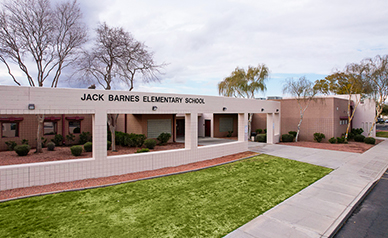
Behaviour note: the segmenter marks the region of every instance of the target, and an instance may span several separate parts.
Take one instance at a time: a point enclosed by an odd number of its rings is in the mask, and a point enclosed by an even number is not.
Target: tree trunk
[[[300,134],[300,128],[303,118],[303,114],[301,114],[300,120],[297,127],[297,133],[295,137],[295,142],[298,142],[299,132]]]
[[[349,95],[348,108],[348,113],[347,111],[348,117],[348,123],[346,132],[345,137],[345,142],[349,141],[348,140],[348,135],[350,130],[351,122],[355,114],[355,112],[359,104],[361,99],[361,94],[360,96],[360,100],[359,98],[358,101],[356,96],[356,102],[355,106],[351,115],[350,114],[350,106],[351,98],[351,94]]]
[[[41,141],[42,136],[41,133],[43,129],[44,118],[44,114],[39,114],[41,115],[36,115],[38,124],[37,135],[37,139],[36,137],[37,143],[36,149],[35,153],[41,153],[43,152],[42,147],[42,139]]]
[[[108,114],[107,116],[109,128],[111,133],[111,141],[112,139],[111,150],[114,152],[118,150],[116,150],[115,137],[115,130],[117,125],[117,121],[119,114]]]

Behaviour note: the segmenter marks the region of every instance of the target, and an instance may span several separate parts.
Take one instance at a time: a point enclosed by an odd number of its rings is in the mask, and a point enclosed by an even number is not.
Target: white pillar
[[[281,131],[280,124],[281,126],[280,120],[281,116],[280,118],[280,113],[275,113],[274,116],[274,143],[279,143],[280,141],[280,135],[281,137],[280,132]]]
[[[95,160],[104,159],[107,157],[107,114],[105,110],[96,110],[96,112],[92,117],[92,137],[93,143],[92,141],[93,149],[93,157]]]
[[[189,149],[194,150],[192,149],[197,149],[198,145],[198,114],[197,112],[193,112],[189,114],[185,114],[185,149]]]
[[[267,143],[269,144],[273,144],[274,142],[274,117],[273,113],[267,113],[267,133],[266,135],[267,139]]]
[[[238,141],[244,142],[242,141],[248,141],[248,113],[239,113],[238,116]]]

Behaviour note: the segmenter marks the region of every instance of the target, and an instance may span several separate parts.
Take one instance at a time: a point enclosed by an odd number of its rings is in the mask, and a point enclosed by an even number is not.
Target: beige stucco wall
[[[265,113],[275,114],[279,106],[278,102],[263,101],[220,97],[151,93],[119,91],[111,91],[80,89],[38,88],[7,86],[0,86],[0,115],[14,116],[19,114],[24,116],[37,114],[54,115],[62,114],[71,115],[77,115],[86,114],[91,116],[93,140],[93,154],[92,158],[14,165],[0,166],[0,190],[39,185],[130,173],[181,165],[215,158],[245,151],[249,148],[246,134],[247,122],[247,113],[256,108],[265,108]],[[165,115],[169,117],[175,114],[185,114],[185,148],[168,151],[111,156],[107,157],[107,114],[127,114],[142,115],[149,114],[155,116]],[[198,146],[198,113],[233,114],[238,115],[238,141],[218,145],[204,146]],[[28,110],[29,104],[35,104],[35,110]],[[277,143],[277,136],[274,136],[270,143]],[[171,102],[171,98],[180,99],[175,102]],[[88,96],[89,100],[84,100],[89,93],[94,97]],[[160,98],[170,98],[168,102]]]

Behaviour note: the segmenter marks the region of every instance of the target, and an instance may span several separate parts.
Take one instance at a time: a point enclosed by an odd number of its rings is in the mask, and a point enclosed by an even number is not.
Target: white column
[[[267,143],[269,144],[273,144],[274,142],[274,117],[273,113],[267,113],[267,135],[266,133],[267,139]]]
[[[92,127],[93,153],[93,158],[96,160],[105,159],[107,156],[107,114],[105,110],[96,110],[96,112],[92,117]]]
[[[238,141],[248,141],[248,113],[239,113],[238,116]]]
[[[192,149],[197,149],[198,145],[198,114],[197,112],[193,112],[189,114],[185,114],[185,149],[189,149],[194,150]]]
[[[280,133],[281,129],[280,127],[281,123],[279,122],[281,122],[280,118],[280,113],[275,113],[274,116],[274,143],[279,143],[280,141],[280,135],[281,137]]]

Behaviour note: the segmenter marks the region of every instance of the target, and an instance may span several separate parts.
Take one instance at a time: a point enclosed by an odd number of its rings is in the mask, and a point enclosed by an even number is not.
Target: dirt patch
[[[58,183],[46,185],[12,189],[8,190],[1,191],[0,196],[0,200],[2,200],[32,195],[46,193],[58,192],[62,191],[75,189],[88,188],[97,186],[106,185],[136,180],[144,178],[148,178],[162,175],[166,175],[175,173],[195,170],[236,160],[258,154],[250,151],[240,153],[221,157],[209,160],[173,167],[164,168],[150,171],[146,171],[115,176],[97,178]]]
[[[70,147],[56,147],[54,151],[48,151],[47,148],[43,148],[43,153],[37,154],[34,153],[35,149],[32,149],[27,156],[18,156],[15,151],[4,151],[0,152],[0,166],[9,165],[31,163],[43,162],[64,160],[68,160],[86,158],[92,158],[92,152],[84,152],[79,156],[74,156],[71,154]],[[117,152],[108,151],[108,156],[117,155],[128,154],[132,154],[136,152],[139,148],[130,147],[116,146]],[[167,145],[161,146],[157,146],[150,151],[157,151],[179,149],[184,148],[184,143],[168,143]]]
[[[334,144],[321,142],[321,143],[309,141],[301,141],[297,142],[290,142],[284,143],[282,142],[278,144],[282,145],[286,145],[313,148],[340,151],[358,153],[363,153],[373,147],[375,145],[368,144],[361,142],[357,142],[351,141],[347,143],[349,144]],[[383,140],[376,140],[376,144],[380,143]]]

